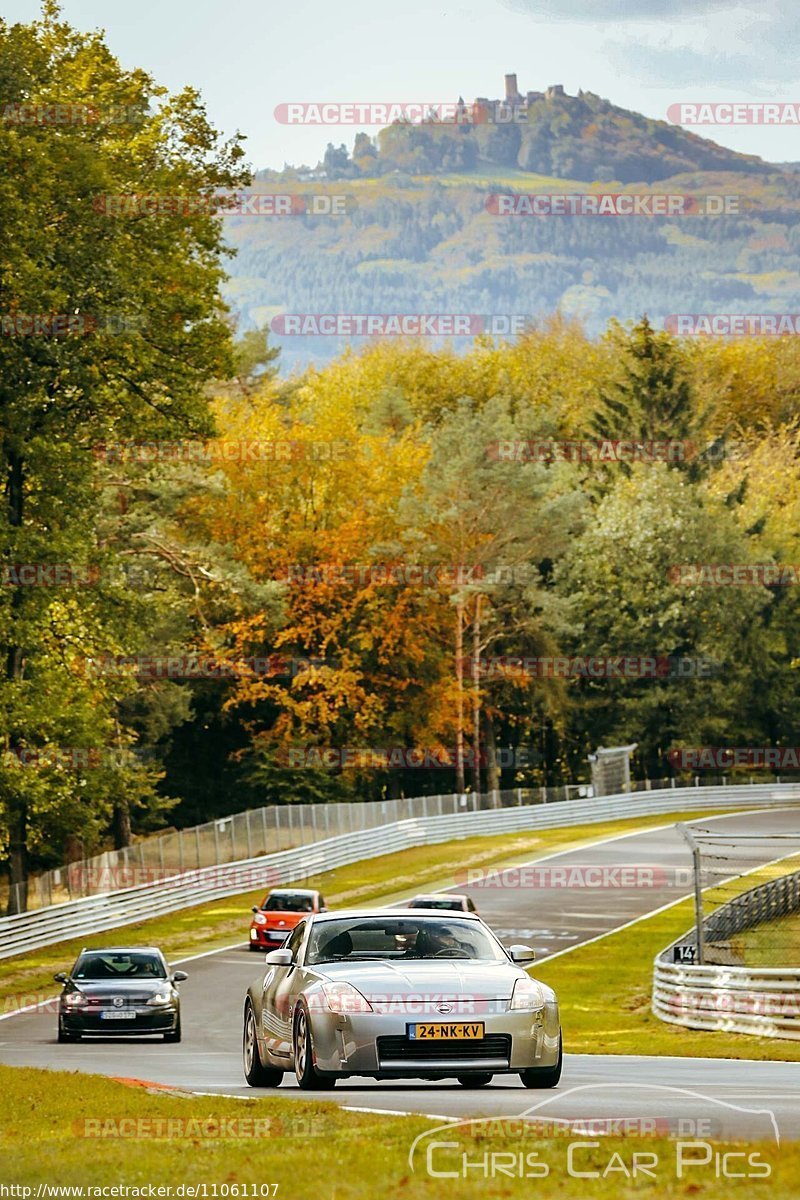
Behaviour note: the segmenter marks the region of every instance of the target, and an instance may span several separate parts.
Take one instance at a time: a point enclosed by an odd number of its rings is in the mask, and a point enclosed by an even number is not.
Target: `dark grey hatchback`
[[[76,1042],[84,1036],[124,1036],[161,1034],[165,1042],[180,1042],[181,1036],[180,1000],[176,984],[188,978],[184,971],[170,972],[162,952],[155,947],[83,949],[70,974],[58,973],[53,978],[64,985],[59,1001],[58,1042]]]

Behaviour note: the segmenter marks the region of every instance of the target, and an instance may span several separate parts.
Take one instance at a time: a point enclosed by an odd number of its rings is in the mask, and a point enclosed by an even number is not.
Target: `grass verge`
[[[696,814],[671,814],[521,833],[474,837],[433,845],[425,845],[352,864],[307,880],[306,885],[320,888],[330,907],[376,902],[387,903],[424,888],[453,886],[468,867],[508,865],[622,834],[711,814],[705,812]],[[59,993],[52,979],[54,972],[68,968],[88,940],[104,943],[157,944],[170,960],[247,941],[251,907],[263,898],[264,888],[126,926],[89,939],[85,936],[0,961],[0,1012],[7,1012]]]
[[[65,1086],[64,1074],[40,1070],[0,1067],[0,1086],[4,1098],[0,1145],[3,1184],[32,1190],[3,1193],[27,1198],[70,1193],[54,1189],[89,1188],[146,1189],[105,1195],[154,1195],[147,1188],[171,1188],[161,1195],[214,1197],[276,1196],[278,1200],[421,1200],[434,1197],[557,1197],[594,1198],[692,1196],[702,1200],[783,1200],[800,1194],[800,1146],[796,1143],[748,1143],[728,1168],[739,1177],[719,1177],[721,1143],[708,1147],[708,1161],[677,1173],[678,1157],[706,1158],[706,1152],[663,1137],[541,1138],[509,1119],[449,1128],[422,1141],[410,1164],[409,1153],[414,1139],[441,1124],[428,1118],[384,1116],[343,1110],[330,1103],[259,1098],[240,1100],[152,1093],[97,1076],[82,1076],[80,1088]],[[649,1174],[631,1178],[634,1154],[645,1155]],[[533,1102],[536,1094],[520,1090],[520,1112]],[[576,1144],[571,1167],[585,1174],[579,1178],[569,1174],[569,1143]],[[435,1177],[426,1170],[430,1142],[439,1141],[429,1156]]]
[[[800,1061],[800,1043],[786,1039],[762,1038],[747,1034],[692,1030],[666,1023],[652,1014],[650,1006],[654,957],[694,925],[694,901],[686,899],[621,931],[607,935],[595,943],[543,962],[533,969],[536,976],[554,988],[558,994],[564,1031],[565,1049],[572,1053],[637,1054]],[[704,894],[708,912],[717,904],[781,872],[780,863],[771,865]]]

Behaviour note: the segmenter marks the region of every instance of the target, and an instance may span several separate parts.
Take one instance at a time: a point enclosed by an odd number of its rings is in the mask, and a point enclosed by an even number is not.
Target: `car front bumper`
[[[311,1023],[316,1066],[323,1073],[393,1077],[442,1078],[471,1073],[517,1073],[523,1070],[556,1066],[559,1053],[560,1025],[557,1003],[548,1003],[540,1012],[512,1011],[483,1013],[474,1017],[456,1016],[446,1018],[436,1011],[410,1015],[403,1012],[376,1012],[350,1015],[316,1012],[312,1014]],[[409,1040],[406,1026],[418,1023],[445,1023],[449,1020],[465,1021],[483,1021],[485,1035],[479,1040]]]
[[[63,1009],[60,1015],[61,1026],[66,1033],[110,1037],[152,1034],[170,1032],[174,1032],[178,1025],[179,1011],[176,1006],[165,1006],[157,1009],[144,1006],[131,1010],[133,1015],[120,1018],[107,1018],[102,1015],[103,1010],[92,1012],[76,1012]]]

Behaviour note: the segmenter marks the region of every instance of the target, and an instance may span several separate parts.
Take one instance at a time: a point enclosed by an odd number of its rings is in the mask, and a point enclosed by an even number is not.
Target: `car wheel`
[[[466,1088],[476,1088],[483,1087],[491,1083],[494,1075],[488,1073],[482,1074],[463,1075],[457,1076],[457,1080],[460,1085]]]
[[[243,1064],[245,1077],[249,1085],[253,1087],[278,1087],[283,1079],[283,1071],[273,1068],[263,1067],[257,1042],[255,1016],[251,1005],[248,1001],[245,1010],[243,1037]]]
[[[181,1024],[180,1015],[178,1015],[177,1021],[175,1029],[164,1034],[163,1039],[165,1043],[179,1043],[181,1040]]]
[[[257,942],[250,941],[249,946],[249,950],[255,952],[259,951],[261,948]]]
[[[295,1073],[298,1085],[303,1090],[329,1090],[335,1086],[335,1077],[320,1075],[313,1061],[313,1045],[310,1021],[304,1007],[299,1007],[294,1021],[294,1051]]]
[[[59,1022],[57,1034],[57,1042],[61,1044],[68,1043],[72,1043],[80,1041],[80,1035],[78,1034],[67,1032]]]
[[[520,1072],[520,1079],[525,1087],[537,1089],[555,1087],[559,1082],[562,1071],[563,1056],[561,1035],[559,1035],[559,1047],[557,1063],[552,1067],[546,1068],[534,1068]]]

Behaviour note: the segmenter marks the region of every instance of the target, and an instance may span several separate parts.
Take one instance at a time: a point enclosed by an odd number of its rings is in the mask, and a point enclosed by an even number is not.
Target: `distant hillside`
[[[655,120],[619,107],[588,91],[568,96],[558,84],[543,92],[516,93],[516,76],[507,76],[506,95],[502,100],[479,99],[461,108],[458,123],[440,123],[433,119],[414,124],[397,122],[380,131],[375,139],[360,131],[350,154],[346,146],[331,146],[315,173],[332,180],[381,176],[397,170],[414,175],[470,170],[483,161],[539,174],[585,181],[655,182],[688,171],[738,171],[767,174],[771,167],[756,156],[740,154],[665,121]]]
[[[792,164],[778,166],[732,152],[678,128],[623,110],[585,92],[570,98],[550,88],[544,96],[531,93],[525,125],[393,126],[371,139],[359,133],[355,157],[331,146],[319,168],[259,172],[257,187],[268,192],[347,196],[346,212],[339,216],[226,217],[227,238],[236,251],[226,295],[243,329],[268,324],[281,314],[380,314],[397,313],[514,315],[537,321],[556,311],[580,318],[594,334],[612,318],[635,319],[646,311],[656,324],[672,313],[800,312],[800,176]],[[735,210],[723,216],[503,217],[492,213],[491,197],[498,192],[587,192],[593,190],[733,197]],[[284,370],[334,357],[354,338],[275,335]]]

